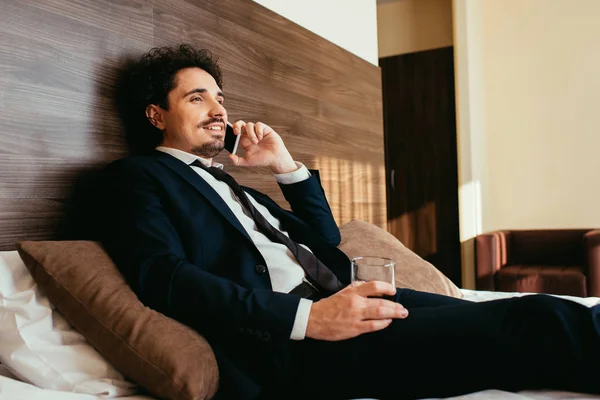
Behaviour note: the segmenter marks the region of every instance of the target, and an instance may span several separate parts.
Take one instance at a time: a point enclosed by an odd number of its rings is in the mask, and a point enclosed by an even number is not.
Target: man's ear
[[[159,106],[153,104],[149,104],[146,109],[146,115],[148,119],[154,126],[160,130],[164,130],[163,113],[163,109]]]

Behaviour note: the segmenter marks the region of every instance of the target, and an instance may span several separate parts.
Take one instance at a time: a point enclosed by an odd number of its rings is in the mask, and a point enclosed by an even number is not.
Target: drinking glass
[[[359,256],[361,257],[356,257],[351,260],[351,285],[358,281],[373,281],[375,280],[387,282],[391,284],[395,287],[395,261],[392,259],[384,257],[366,256]],[[386,298],[393,300],[394,296],[383,296]]]

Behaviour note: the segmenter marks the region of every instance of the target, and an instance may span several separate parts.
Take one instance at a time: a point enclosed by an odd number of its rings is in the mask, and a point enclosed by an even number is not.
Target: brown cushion
[[[350,258],[361,256],[375,256],[391,258],[396,261],[395,272],[396,287],[408,288],[420,291],[445,295],[460,298],[464,297],[459,288],[442,273],[432,265],[407,248],[396,238],[386,231],[372,224],[358,220],[353,220],[339,227],[342,238],[339,248]]]
[[[26,241],[18,244],[19,253],[36,282],[63,316],[120,372],[146,389],[152,394],[161,398],[183,400],[209,399],[215,394],[218,384],[218,369],[212,349],[203,337],[190,328],[144,306],[131,290],[110,258],[98,243],[89,241]]]
[[[509,264],[558,266],[565,265],[577,265],[581,266],[585,265],[585,248],[584,237],[586,230],[557,229],[555,230],[531,230],[515,231],[511,232],[510,239]]]
[[[576,296],[583,297],[587,297],[586,282],[586,277],[584,273],[583,267],[574,266],[510,265],[502,268],[494,275],[496,291],[513,292],[546,293],[551,294]]]

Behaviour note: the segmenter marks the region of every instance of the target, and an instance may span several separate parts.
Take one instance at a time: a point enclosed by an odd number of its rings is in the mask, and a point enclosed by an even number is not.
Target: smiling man
[[[340,234],[317,176],[292,157],[279,134],[263,122],[234,121],[235,135],[241,135],[242,156],[228,155],[234,164],[243,167],[269,167],[292,209],[284,210],[263,193],[241,186],[212,159],[223,149],[227,113],[220,69],[207,51],[184,46],[152,49],[131,69],[121,100],[121,113],[128,127],[129,142],[138,153],[112,163],[105,169],[96,229],[103,244],[143,303],[202,332],[215,350],[220,371],[219,398],[350,398],[354,397],[413,398],[456,395],[489,388],[513,390],[547,388],[599,392],[600,328],[599,307],[589,309],[573,302],[542,295],[479,303],[392,287],[382,281],[349,286],[349,260],[338,248]],[[481,368],[482,348],[490,363]],[[395,296],[393,302],[380,296]]]
[[[214,77],[203,69],[188,67],[177,72],[173,79],[173,89],[168,92],[166,101],[163,105],[149,104],[146,108],[146,115],[149,121],[163,133],[160,150],[178,149],[203,158],[210,165],[211,159],[224,149],[225,128],[227,121],[227,113],[223,105],[224,95]],[[243,129],[244,135],[241,145],[248,151],[244,159],[231,154],[231,159],[236,165],[251,166],[270,166],[274,173],[294,172],[298,167],[285,147],[280,137],[267,124],[238,121],[233,124],[234,132],[239,135]],[[261,147],[251,146],[257,144],[261,141]]]

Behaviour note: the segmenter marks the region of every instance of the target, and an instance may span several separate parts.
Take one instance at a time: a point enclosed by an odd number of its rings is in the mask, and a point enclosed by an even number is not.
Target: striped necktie
[[[214,178],[227,184],[237,196],[242,204],[250,214],[254,220],[260,232],[273,241],[285,245],[290,250],[301,266],[305,271],[310,282],[318,288],[334,293],[341,289],[343,285],[332,271],[319,260],[315,255],[271,225],[264,217],[252,204],[250,200],[240,185],[236,182],[234,178],[221,169],[214,167],[207,167],[198,160],[189,165],[200,167],[211,174]]]

